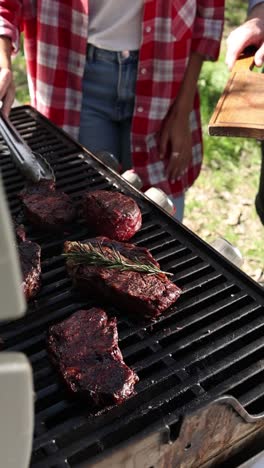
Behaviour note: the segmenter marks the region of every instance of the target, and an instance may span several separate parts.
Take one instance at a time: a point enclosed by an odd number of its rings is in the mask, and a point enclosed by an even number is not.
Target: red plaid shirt
[[[216,59],[218,55],[223,23],[224,7],[224,0],[145,0],[142,29],[142,42],[139,58],[135,105],[132,126],[131,145],[134,169],[143,180],[145,188],[155,185],[174,196],[179,196],[193,183],[200,171],[202,159],[202,143],[198,94],[190,118],[193,141],[193,157],[190,165],[181,179],[172,184],[167,181],[164,168],[164,162],[160,160],[157,145],[157,136],[167,112],[177,96],[191,52],[195,51],[211,59]],[[25,51],[28,67],[29,86],[32,105],[52,121],[76,138],[78,137],[81,104],[82,96],[81,92],[88,34],[89,0],[0,0],[0,35],[6,35],[12,39],[15,51],[19,48],[19,32],[24,29],[25,41]]]

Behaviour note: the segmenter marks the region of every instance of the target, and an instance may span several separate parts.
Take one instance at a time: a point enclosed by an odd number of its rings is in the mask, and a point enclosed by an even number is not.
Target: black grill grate
[[[72,290],[60,253],[65,239],[86,239],[89,235],[87,228],[80,224],[71,227],[67,235],[54,238],[49,235],[36,232],[25,222],[28,238],[38,241],[42,249],[42,288],[35,301],[30,304],[27,315],[18,321],[1,325],[0,330],[6,349],[24,351],[33,366],[36,396],[35,413],[35,436],[31,467],[73,467],[125,442],[134,437],[167,425],[176,424],[181,415],[202,402],[212,400],[224,394],[234,395],[249,413],[259,415],[264,412],[264,298],[262,289],[189,231],[166,215],[99,162],[86,155],[80,147],[29,106],[24,106],[12,110],[11,120],[32,149],[46,157],[54,167],[58,187],[72,196],[77,203],[84,189],[118,189],[136,198],[143,212],[143,226],[132,242],[148,247],[163,268],[174,273],[173,280],[185,291],[180,300],[156,324],[134,323],[113,308],[108,308],[108,313],[117,315],[120,344],[126,363],[136,370],[140,378],[137,388],[137,395],[119,407],[112,407],[96,415],[89,414],[89,409],[78,402],[69,400],[48,360],[45,345],[45,335],[49,325],[62,320],[83,306],[88,307],[98,303],[93,299],[82,302]],[[20,205],[16,195],[25,183],[11,160],[7,146],[0,139],[0,165],[12,215],[20,217]]]

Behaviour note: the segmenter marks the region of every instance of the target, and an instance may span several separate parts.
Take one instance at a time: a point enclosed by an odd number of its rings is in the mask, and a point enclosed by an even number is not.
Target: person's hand
[[[193,108],[199,75],[203,61],[203,56],[196,52],[192,52],[190,56],[188,64],[176,98],[162,125],[159,137],[159,152],[161,159],[169,157],[166,169],[167,178],[172,182],[181,177],[183,173],[190,164],[192,157],[192,138],[190,126],[190,115]]]
[[[15,87],[13,79],[13,75],[11,70],[7,68],[2,68],[0,71],[0,99],[2,102],[2,106],[1,110],[3,114],[7,117],[8,117],[10,111],[15,98]]]
[[[2,101],[2,106],[1,110],[4,115],[8,117],[11,107],[14,101],[15,95],[15,87],[13,77],[11,62],[11,43],[9,39],[5,37],[0,37],[0,101]]]
[[[165,155],[169,152],[169,159],[166,171],[169,180],[173,182],[180,177],[189,164],[192,157],[192,141],[189,120],[189,115],[184,115],[178,112],[173,109],[165,120],[163,127],[160,134],[159,146],[160,154],[160,158],[164,159]]]
[[[236,60],[240,54],[247,46],[255,46],[257,50],[254,57],[255,65],[259,67],[263,65],[264,61],[264,1],[263,3],[256,5],[252,10],[247,21],[242,25],[231,32],[227,39],[227,47],[226,60],[225,60],[229,70],[232,70]]]

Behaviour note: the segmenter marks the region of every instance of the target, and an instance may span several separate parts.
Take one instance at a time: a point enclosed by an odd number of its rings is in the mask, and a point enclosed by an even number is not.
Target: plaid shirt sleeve
[[[0,36],[7,36],[12,42],[14,54],[18,51],[19,47],[20,39],[21,21],[22,17],[22,2],[19,0],[0,0]]]
[[[206,59],[216,60],[218,57],[223,26],[223,0],[199,0],[197,3],[197,12],[194,26],[192,42],[192,50],[206,57]]]

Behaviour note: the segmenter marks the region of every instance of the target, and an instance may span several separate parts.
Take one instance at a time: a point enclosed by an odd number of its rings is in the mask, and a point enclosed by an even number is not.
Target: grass
[[[248,3],[243,0],[227,0],[225,6],[225,21],[224,38],[227,36],[230,30],[242,24],[246,17],[247,9],[247,4]]]
[[[201,174],[192,189],[190,189],[187,195],[185,215],[186,224],[208,243],[219,236],[224,237],[240,249],[245,260],[244,271],[255,279],[263,281],[264,258],[263,228],[255,212],[254,201],[258,185],[260,169],[260,143],[252,139],[219,137],[212,137],[208,135],[208,123],[218,100],[226,84],[229,74],[224,61],[226,50],[226,38],[232,29],[243,23],[246,16],[246,10],[247,2],[235,0],[226,2],[225,25],[220,57],[216,63],[208,62],[204,63],[199,81],[199,87],[201,99],[201,109],[204,145],[204,164]]]
[[[244,152],[253,156],[259,151],[259,144],[254,140],[249,140],[242,138],[218,137],[212,137],[208,135],[208,123],[218,100],[228,80],[229,73],[224,62],[225,53],[224,42],[221,54],[218,62],[205,62],[203,66],[199,82],[199,88],[201,99],[201,112],[203,127],[203,134],[204,146],[205,162],[213,168],[215,168],[224,161],[227,161],[227,167],[231,164],[238,165],[241,158],[241,154]]]
[[[16,97],[17,101],[23,104],[27,103],[31,100],[30,99],[27,80],[27,76],[25,72],[26,68],[24,54],[22,49],[21,53],[20,51],[13,60],[13,67],[14,77],[16,85]],[[23,49],[23,39],[21,42]]]
[[[216,104],[225,86],[228,79],[229,73],[224,61],[226,52],[226,38],[231,30],[243,23],[246,17],[247,9],[247,2],[239,0],[226,1],[225,12],[225,24],[220,56],[218,62],[205,62],[203,66],[199,81],[199,88],[201,99],[201,113],[203,125],[205,163],[214,169],[217,169],[219,165],[223,167],[223,161],[226,161],[227,167],[225,168],[229,173],[230,167],[239,165],[241,159],[241,155],[245,152],[252,158],[259,158],[259,144],[253,140],[248,140],[241,138],[213,137],[208,135],[207,126]]]

